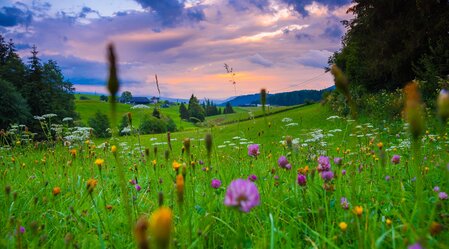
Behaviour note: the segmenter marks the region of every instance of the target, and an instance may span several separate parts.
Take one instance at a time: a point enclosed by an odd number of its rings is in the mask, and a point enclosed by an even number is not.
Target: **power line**
[[[292,88],[308,83],[310,83],[310,81],[317,79],[321,77],[327,73],[329,72],[324,72],[320,74],[304,81],[294,85],[284,88],[273,90],[270,92],[277,92],[288,89]]]

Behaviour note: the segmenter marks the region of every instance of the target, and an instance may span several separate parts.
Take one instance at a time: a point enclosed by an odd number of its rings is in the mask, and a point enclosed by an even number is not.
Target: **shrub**
[[[141,134],[147,134],[162,133],[167,132],[167,124],[164,120],[160,119],[157,118],[150,115],[145,115],[142,119],[139,128]]]
[[[94,135],[101,138],[106,138],[111,136],[111,134],[109,131],[110,123],[108,117],[104,114],[99,111],[97,111],[94,116],[89,118],[88,123],[88,124],[94,131]]]

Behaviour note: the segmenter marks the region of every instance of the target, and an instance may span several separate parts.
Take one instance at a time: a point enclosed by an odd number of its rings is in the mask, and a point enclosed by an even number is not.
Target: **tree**
[[[354,14],[354,18],[343,22],[348,30],[343,39],[343,49],[335,53],[330,59],[330,63],[336,63],[346,74],[351,84],[362,87],[367,90],[376,92],[383,89],[390,90],[401,88],[409,81],[426,74],[426,66],[434,64],[437,69],[429,68],[441,77],[449,73],[449,68],[447,64],[449,57],[448,49],[449,45],[449,2],[437,0],[418,1],[398,0],[353,0],[354,5],[347,11]],[[433,53],[432,48],[443,48],[437,53]],[[425,84],[434,84],[428,89],[435,89],[435,83],[428,82]],[[424,59],[426,56],[431,58]]]
[[[189,118],[189,113],[184,103],[181,103],[180,107],[179,108],[180,118],[183,120],[188,120]]]
[[[197,98],[192,94],[192,95],[189,101],[188,108],[189,118],[192,122],[196,123],[197,122],[203,122],[205,119],[205,112],[201,105],[200,104]]]
[[[159,119],[161,118],[161,114],[159,108],[157,107],[156,106],[153,110],[152,116],[153,116]]]
[[[111,136],[111,134],[109,131],[110,123],[108,117],[104,114],[99,111],[97,111],[94,116],[89,118],[88,123],[88,125],[92,128],[95,135],[96,136],[102,138],[106,138]]]
[[[14,123],[24,124],[31,116],[26,102],[20,94],[10,82],[0,79],[0,129],[4,129],[8,128],[8,125]]]
[[[131,102],[133,97],[131,92],[127,91],[124,91],[121,95],[121,102],[126,103],[127,103]]]
[[[109,99],[108,96],[102,95],[100,97],[100,101],[108,102]]]
[[[230,103],[231,102],[227,102],[224,111],[223,109],[223,114],[228,114],[233,113],[235,112],[232,107]]]

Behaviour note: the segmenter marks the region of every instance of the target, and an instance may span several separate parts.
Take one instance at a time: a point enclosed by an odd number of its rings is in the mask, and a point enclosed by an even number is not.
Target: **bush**
[[[167,132],[167,124],[164,120],[160,119],[157,118],[150,115],[145,115],[142,119],[139,128],[141,134],[148,134],[163,133]]]
[[[89,100],[91,99],[85,96],[80,96],[80,100]]]
[[[147,134],[164,133],[168,131],[172,132],[177,130],[175,122],[169,117],[162,114],[160,119],[159,119],[149,114],[145,114],[141,121],[139,128],[141,134]]]
[[[88,125],[94,130],[94,135],[98,137],[103,138],[111,137],[111,134],[109,130],[110,126],[110,123],[108,117],[104,114],[98,111],[97,111],[94,116],[95,117],[90,117],[88,121]]]

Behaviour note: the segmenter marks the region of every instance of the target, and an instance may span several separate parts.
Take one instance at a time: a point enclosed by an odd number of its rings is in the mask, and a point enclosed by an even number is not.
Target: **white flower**
[[[329,120],[339,119],[342,117],[336,116],[331,116],[326,119]]]
[[[58,116],[55,114],[51,113],[49,114],[44,114],[42,117],[46,118],[50,118]]]
[[[296,126],[299,124],[297,123],[290,123],[284,126],[289,126],[287,127],[292,126]]]
[[[282,122],[287,123],[289,123],[293,121],[293,119],[286,117],[282,119]]]
[[[34,116],[34,119],[39,120],[45,120],[45,118],[40,116]]]
[[[70,117],[65,117],[65,119],[64,117],[62,121],[65,122],[71,121],[74,119]]]
[[[223,148],[227,146],[225,145],[219,145],[216,147],[221,148]]]

